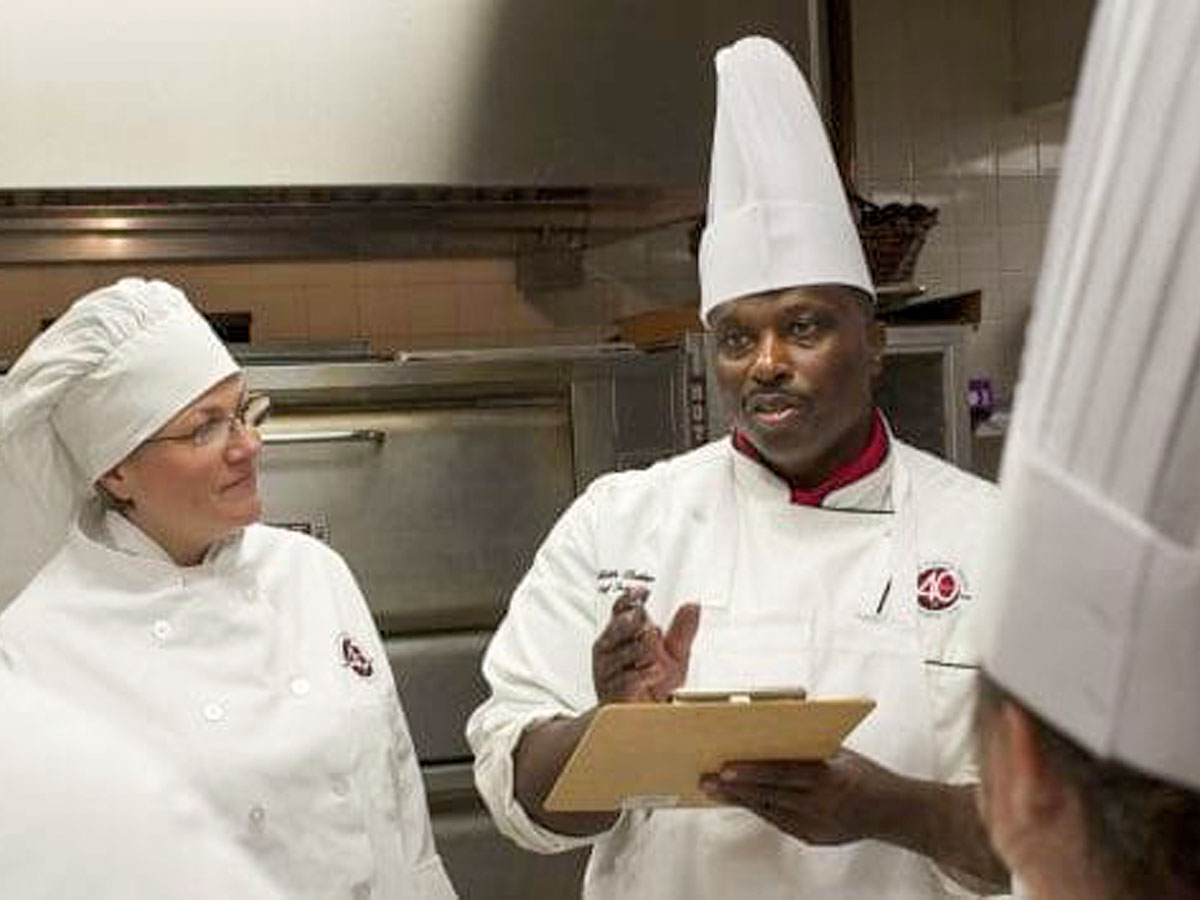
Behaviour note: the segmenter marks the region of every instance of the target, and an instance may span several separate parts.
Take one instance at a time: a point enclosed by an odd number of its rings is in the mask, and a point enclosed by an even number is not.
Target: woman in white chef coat
[[[1200,427],[1200,306],[1197,302],[1200,171],[1200,6],[1190,0],[1102,0],[1096,11],[1075,106],[1002,474],[1001,526],[993,546],[989,594],[1001,604],[985,638],[985,685],[979,706],[986,821],[997,849],[1035,900],[1164,900],[1200,897],[1200,545]]]
[[[290,897],[448,898],[454,895],[434,847],[418,764],[383,647],[352,575],[337,553],[307,536],[256,524],[260,509],[256,475],[265,398],[252,397],[235,362],[180,290],[161,282],[126,279],[81,298],[19,357],[0,388],[0,476],[6,494],[0,566],[8,579],[33,578],[0,617],[0,653],[11,671],[103,717],[169,758],[197,786],[228,828]]]
[[[527,848],[550,853],[590,843],[593,849],[582,893],[589,900],[685,900],[814,898],[915,900],[962,895],[1007,883],[976,814],[970,711],[978,659],[970,623],[985,599],[974,590],[993,487],[895,439],[871,400],[871,381],[881,365],[882,337],[873,322],[873,288],[817,110],[801,74],[778,44],[750,37],[720,51],[709,216],[700,256],[701,314],[716,340],[715,374],[734,415],[735,435],[644,469],[598,478],[557,522],[516,591],[483,663],[492,694],[468,721],[477,784],[500,829]],[[542,803],[600,703],[664,700],[673,688],[742,689],[801,685],[813,696],[870,696],[878,705],[829,764],[730,765],[702,783],[719,809],[628,808],[619,814],[552,813]]]

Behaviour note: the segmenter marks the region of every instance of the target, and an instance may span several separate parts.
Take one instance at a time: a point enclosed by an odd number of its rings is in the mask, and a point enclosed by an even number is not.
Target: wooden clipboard
[[[599,708],[544,803],[547,811],[607,811],[630,807],[693,807],[714,805],[698,788],[700,774],[717,771],[724,762],[764,760],[820,760],[832,756],[852,729],[874,708],[874,701],[862,698],[830,699],[748,699],[734,695],[733,699],[690,702],[612,704]]]

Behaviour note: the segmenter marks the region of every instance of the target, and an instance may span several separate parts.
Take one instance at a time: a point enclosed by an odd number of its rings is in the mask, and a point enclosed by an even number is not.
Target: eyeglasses
[[[239,408],[229,415],[208,419],[190,432],[179,435],[166,435],[148,439],[143,443],[172,442],[187,442],[198,448],[222,445],[228,442],[235,423],[245,430],[256,430],[267,420],[270,409],[270,399],[265,393],[248,396]]]

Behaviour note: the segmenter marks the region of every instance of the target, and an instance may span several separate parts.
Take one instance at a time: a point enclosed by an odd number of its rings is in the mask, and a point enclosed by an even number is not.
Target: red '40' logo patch
[[[947,564],[933,564],[920,569],[917,579],[917,600],[922,609],[932,612],[940,612],[950,609],[961,599],[968,596],[964,577],[957,567]]]

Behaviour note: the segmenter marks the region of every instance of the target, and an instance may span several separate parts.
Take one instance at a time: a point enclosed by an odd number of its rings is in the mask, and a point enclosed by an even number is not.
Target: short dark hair
[[[1122,900],[1164,900],[1175,897],[1200,896],[1200,793],[1140,772],[1124,764],[1098,758],[1031,711],[985,673],[981,673],[975,730],[982,741],[989,732],[1001,705],[1008,701],[1030,717],[1039,746],[1052,769],[1075,790],[1081,800],[1087,824],[1088,850],[1112,886],[1110,897]]]

